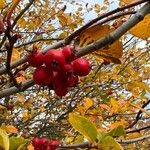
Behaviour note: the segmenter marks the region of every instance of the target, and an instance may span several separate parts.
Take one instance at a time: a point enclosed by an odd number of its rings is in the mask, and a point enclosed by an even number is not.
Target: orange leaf
[[[34,150],[34,146],[31,144],[30,143],[27,147],[27,150]]]
[[[130,33],[137,37],[141,38],[142,39],[146,39],[150,37],[150,15],[149,14],[145,16],[144,20],[140,22],[136,25],[130,30]]]
[[[7,132],[10,133],[18,133],[18,129],[12,125],[2,125],[1,128]]]
[[[108,25],[97,25],[93,26],[89,28],[82,32],[79,36],[80,43],[79,44],[80,47],[85,46],[94,42],[102,38],[103,37],[104,37],[108,34],[114,30],[115,29],[113,29]],[[105,59],[115,63],[121,63],[119,59],[117,58],[121,58],[123,53],[123,47],[121,42],[119,41],[115,41],[115,42],[109,45],[107,45],[96,52],[92,53],[95,55],[93,56],[99,57],[103,59]]]

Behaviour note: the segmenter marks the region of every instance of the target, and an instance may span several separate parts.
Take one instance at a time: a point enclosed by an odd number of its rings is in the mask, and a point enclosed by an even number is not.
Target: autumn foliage
[[[0,100],[0,149],[5,150],[53,150],[76,149],[121,150],[148,149],[150,141],[150,64],[150,0],[119,0],[115,1],[103,0],[98,3],[92,2],[76,1],[72,0],[68,1],[32,0],[23,1],[19,0],[1,0],[0,3]]]

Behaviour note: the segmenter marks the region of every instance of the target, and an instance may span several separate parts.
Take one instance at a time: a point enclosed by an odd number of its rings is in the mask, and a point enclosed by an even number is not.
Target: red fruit
[[[44,138],[40,138],[39,141],[40,139],[39,144],[39,145],[44,146],[44,147],[48,145],[48,139]]]
[[[68,92],[68,88],[66,83],[62,76],[59,72],[54,72],[53,75],[54,73],[53,78],[53,87],[56,94],[57,95],[61,97],[66,95]]]
[[[45,86],[46,85],[50,85],[52,82],[52,73],[48,71],[46,67],[42,66],[38,68],[37,68],[33,74],[33,79],[36,84]]]
[[[51,140],[50,142],[49,140],[49,145],[51,148],[51,150],[54,150],[59,147],[59,143],[60,145],[59,141],[55,140]]]
[[[50,146],[47,146],[45,150],[52,150]]]
[[[28,56],[28,61],[29,65],[30,65],[34,67],[38,67],[42,66],[42,65],[44,62],[44,56],[41,52],[37,51],[35,51]]]
[[[62,51],[63,54],[65,58],[66,62],[70,62],[74,60],[75,58],[75,54],[74,56],[73,49],[72,48],[68,46],[69,47],[64,47]]]
[[[91,69],[90,70],[90,65],[87,59],[83,58],[79,58],[73,61],[73,69],[76,75],[83,76],[84,76],[88,75]]]
[[[39,147],[40,141],[40,139],[38,138],[33,138],[32,141],[33,146],[35,147]]]
[[[77,85],[79,81],[79,80],[78,76],[72,75],[67,78],[67,83],[68,87],[72,87]]]
[[[69,76],[73,74],[73,68],[71,64],[65,64],[63,67],[63,71],[66,76]]]
[[[45,55],[45,63],[48,68],[55,71],[61,70],[64,64],[65,64],[65,60],[64,56],[61,51],[58,51],[54,49],[52,49],[48,51]]]

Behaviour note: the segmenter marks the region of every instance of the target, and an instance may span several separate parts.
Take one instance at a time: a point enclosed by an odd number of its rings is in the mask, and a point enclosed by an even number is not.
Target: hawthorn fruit
[[[35,83],[42,86],[46,86],[47,84],[47,86],[51,84],[52,80],[52,75],[50,71],[49,72],[45,66],[42,66],[37,68],[36,69],[33,74],[33,79]]]
[[[90,65],[87,59],[83,58],[77,58],[79,59],[74,60],[72,64],[73,64],[73,69],[76,75],[83,76],[84,76],[88,75],[91,69]]]
[[[74,56],[73,49],[72,48],[68,46],[69,47],[64,47],[62,50],[62,52],[65,58],[66,62],[68,62],[68,63],[74,60],[75,58],[75,54]]]
[[[57,71],[61,70],[64,64],[65,64],[65,60],[64,56],[62,52],[54,49],[52,49],[48,51],[45,55],[45,64],[47,67],[48,68],[51,70]]]
[[[28,61],[29,65],[35,67],[39,67],[43,65],[44,61],[44,55],[39,51],[35,51],[31,53],[30,53],[28,57]]]

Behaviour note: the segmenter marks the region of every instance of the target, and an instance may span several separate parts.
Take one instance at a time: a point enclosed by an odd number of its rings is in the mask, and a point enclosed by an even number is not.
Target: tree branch
[[[146,139],[150,138],[150,134],[146,135],[145,135],[141,137],[133,139],[126,140],[122,140],[118,141],[117,142],[121,144],[129,144],[134,143],[145,140]]]
[[[142,117],[141,114],[144,113],[140,110],[137,114],[137,115],[134,122],[129,125],[126,129],[132,128],[141,118]],[[150,102],[150,100],[147,101],[147,102],[142,105],[142,108],[145,108]]]
[[[114,31],[107,35],[106,37],[102,38],[94,43],[88,45],[88,46],[78,49],[76,53],[77,57],[80,57],[95,51],[103,47],[108,44],[110,44],[117,40],[129,30],[142,20],[143,20],[145,15],[147,15],[150,11],[150,2],[147,2],[141,9],[126,22],[124,23]]]

